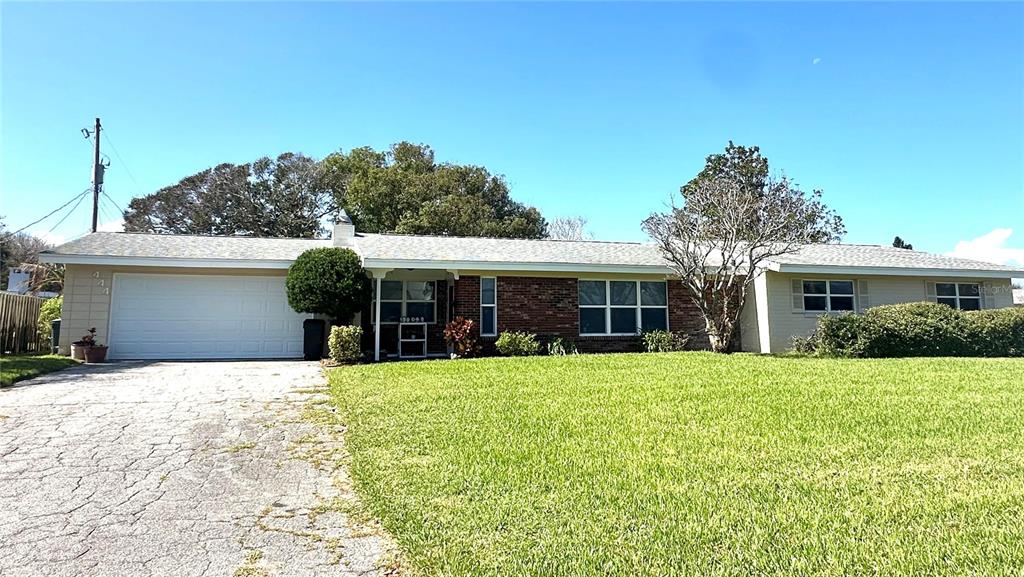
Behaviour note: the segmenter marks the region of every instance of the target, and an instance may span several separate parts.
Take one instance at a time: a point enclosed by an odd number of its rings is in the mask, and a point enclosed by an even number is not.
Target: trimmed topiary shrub
[[[363,331],[361,327],[350,325],[332,326],[328,341],[328,346],[330,358],[337,363],[349,363],[359,361],[362,357],[361,342]]]
[[[689,340],[687,335],[680,333],[675,333],[664,330],[655,330],[644,333],[642,337],[646,351],[649,352],[672,352],[684,350]]]
[[[318,248],[304,251],[289,268],[286,284],[288,303],[297,312],[328,315],[334,322],[348,323],[356,313],[369,304],[372,293],[372,287],[358,255],[352,250],[345,248]]]
[[[499,353],[506,356],[528,356],[537,354],[540,350],[540,346],[535,334],[531,333],[515,331],[507,331],[501,333],[495,344]]]

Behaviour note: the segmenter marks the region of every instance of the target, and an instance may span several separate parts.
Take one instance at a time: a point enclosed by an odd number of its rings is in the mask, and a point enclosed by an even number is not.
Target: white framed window
[[[436,281],[416,281],[382,280],[381,285],[380,306],[381,324],[396,324],[402,322],[421,322],[432,324],[436,322]]]
[[[794,282],[794,290],[799,289],[793,296],[802,306],[802,310],[808,312],[826,312],[855,311],[855,294],[854,281],[848,280],[803,279]]]
[[[496,323],[496,304],[497,296],[496,277],[480,277],[480,320],[481,318],[480,332],[481,336],[494,336],[497,334]]]
[[[580,336],[595,335],[632,335],[654,330],[668,330],[667,282],[661,281],[582,280],[578,280],[579,305]]]
[[[935,301],[940,304],[945,304],[955,309],[966,310],[980,310],[982,307],[982,298],[981,287],[979,283],[947,283],[937,282],[935,285]]]

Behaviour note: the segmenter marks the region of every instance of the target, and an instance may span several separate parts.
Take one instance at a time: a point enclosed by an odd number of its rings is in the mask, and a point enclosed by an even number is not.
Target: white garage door
[[[302,357],[303,333],[302,322],[310,316],[294,312],[287,303],[284,277],[219,276],[158,274],[115,274],[113,286],[109,357],[117,359],[286,358]]]

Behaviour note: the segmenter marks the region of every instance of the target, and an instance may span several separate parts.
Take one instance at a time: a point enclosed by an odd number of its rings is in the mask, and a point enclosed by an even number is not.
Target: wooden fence
[[[28,295],[22,295],[0,291],[0,353],[7,354],[15,354],[27,352],[49,352],[40,350],[46,343],[42,341],[38,332],[37,325],[41,305],[46,299]]]

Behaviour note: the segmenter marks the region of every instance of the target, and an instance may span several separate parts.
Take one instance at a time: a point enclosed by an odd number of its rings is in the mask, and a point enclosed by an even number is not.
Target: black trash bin
[[[51,348],[53,354],[59,354],[59,339],[60,333],[61,319],[58,318],[51,321]]]
[[[303,322],[304,336],[304,360],[320,360],[323,356],[323,346],[325,335],[325,330],[326,322],[321,319],[308,319]]]

